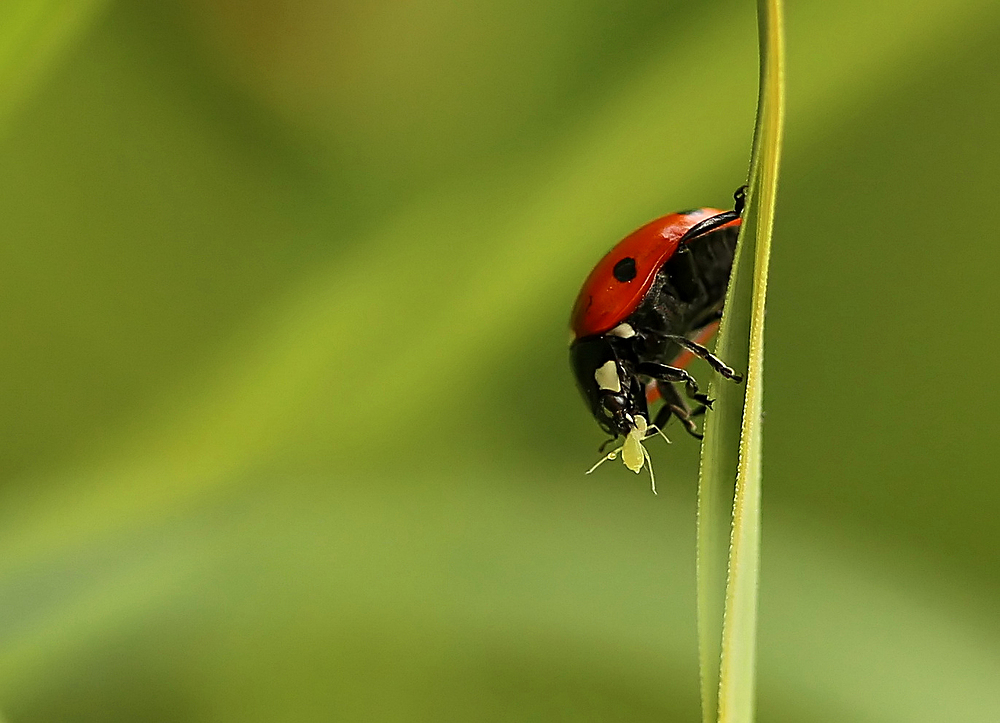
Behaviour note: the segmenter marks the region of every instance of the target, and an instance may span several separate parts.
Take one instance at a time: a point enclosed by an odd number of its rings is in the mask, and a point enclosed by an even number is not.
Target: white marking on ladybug
[[[610,391],[617,393],[621,393],[621,385],[616,363],[612,360],[610,360],[596,370],[594,376],[599,388],[605,391]]]
[[[626,323],[622,323],[606,333],[609,335],[627,339],[636,336],[636,333],[633,327]]]

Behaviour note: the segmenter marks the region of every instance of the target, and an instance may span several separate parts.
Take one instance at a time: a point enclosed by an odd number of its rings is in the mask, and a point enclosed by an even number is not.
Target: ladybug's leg
[[[702,404],[693,413],[681,397],[672,383],[659,382],[658,387],[665,404],[658,412],[654,423],[661,431],[672,416],[676,416],[690,435],[700,440],[704,437],[698,430],[691,418],[704,412],[705,408]]]
[[[663,338],[671,340],[704,360],[716,371],[724,377],[738,383],[742,381],[742,376],[732,369],[705,347],[685,337],[676,335],[663,335]]]
[[[651,361],[646,361],[639,364],[637,369],[638,373],[649,376],[661,382],[680,382],[684,383],[687,396],[697,402],[711,408],[713,402],[704,394],[699,392],[696,380],[686,370]]]
[[[681,246],[679,250],[682,255],[678,257],[678,261],[682,260],[686,260],[687,271],[686,278],[697,285],[698,289],[697,294],[702,298],[708,297],[709,293],[704,281],[704,275],[698,267],[694,253],[687,253],[688,250],[686,244]]]
[[[682,253],[688,242],[699,236],[703,235],[740,218],[744,209],[746,188],[745,184],[734,193],[734,210],[724,212],[703,221],[690,228],[681,238],[679,242]]]

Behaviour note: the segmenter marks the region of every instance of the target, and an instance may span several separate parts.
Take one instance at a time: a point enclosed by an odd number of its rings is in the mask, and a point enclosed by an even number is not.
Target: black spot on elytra
[[[636,277],[637,272],[635,259],[631,257],[625,257],[616,263],[613,269],[613,274],[617,281],[624,283],[629,282]]]

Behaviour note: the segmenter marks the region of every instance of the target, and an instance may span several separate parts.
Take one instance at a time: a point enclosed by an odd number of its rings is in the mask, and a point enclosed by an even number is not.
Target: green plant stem
[[[713,383],[712,393],[719,402],[707,425],[699,487],[698,537],[698,614],[703,722],[738,723],[753,721],[755,696],[755,663],[762,454],[763,344],[765,300],[783,121],[783,37],[781,0],[758,0],[758,15],[760,46],[760,91],[745,211],[717,350],[724,359],[748,369],[745,389],[739,390]]]

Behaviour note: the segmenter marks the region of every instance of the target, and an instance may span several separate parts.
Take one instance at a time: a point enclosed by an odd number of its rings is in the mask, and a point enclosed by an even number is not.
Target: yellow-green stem
[[[783,121],[783,33],[780,0],[758,0],[758,14],[760,41],[760,90],[745,214],[718,344],[719,356],[747,369],[745,390],[713,384],[712,394],[719,402],[707,426],[699,487],[698,537],[698,612],[703,722],[742,723],[753,720],[755,691],[755,657],[760,528],[764,310]]]

